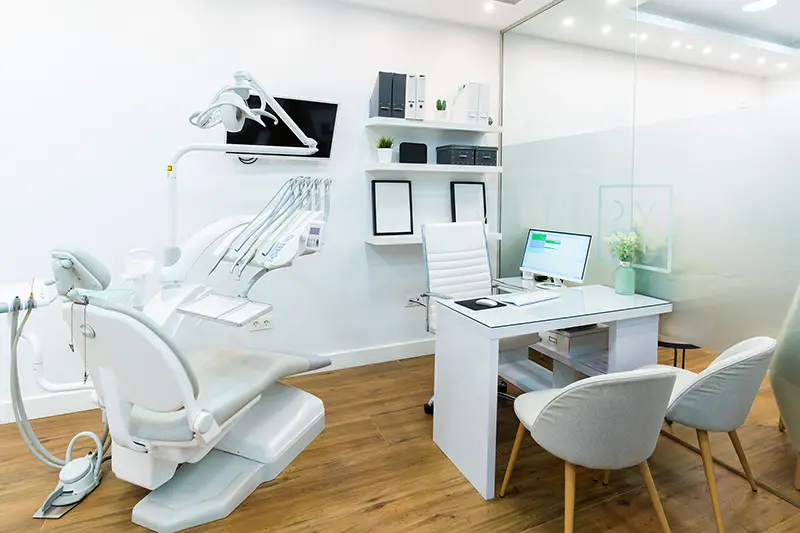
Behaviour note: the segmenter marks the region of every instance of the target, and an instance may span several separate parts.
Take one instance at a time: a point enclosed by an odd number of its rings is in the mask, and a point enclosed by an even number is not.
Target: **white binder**
[[[491,86],[485,82],[480,85],[480,90],[478,112],[478,123],[482,125],[489,125],[491,98]]]
[[[458,94],[451,113],[453,122],[468,123],[478,123],[479,116],[480,96],[480,84],[473,82],[469,82],[459,88]]]
[[[406,105],[406,114],[405,118],[408,120],[415,120],[416,118],[418,83],[418,76],[411,74],[407,76],[406,95],[407,104]]]
[[[417,77],[416,104],[415,115],[416,120],[425,120],[426,112],[426,93],[427,77],[423,74],[419,74]]]

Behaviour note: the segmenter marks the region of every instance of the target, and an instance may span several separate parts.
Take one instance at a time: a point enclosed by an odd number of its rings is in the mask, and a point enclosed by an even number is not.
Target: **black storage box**
[[[441,146],[437,148],[437,164],[458,165],[475,165],[475,146],[446,145],[448,146]]]
[[[399,163],[420,164],[427,164],[428,149],[426,144],[420,143],[403,142],[399,146]]]
[[[498,147],[475,147],[475,165],[482,166],[497,166],[498,162]]]

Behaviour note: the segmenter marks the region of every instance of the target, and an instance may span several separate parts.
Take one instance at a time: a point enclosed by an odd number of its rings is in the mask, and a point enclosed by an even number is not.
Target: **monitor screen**
[[[317,141],[318,145],[318,150],[315,154],[302,157],[321,158],[325,159],[330,158],[338,108],[337,104],[325,103],[283,98],[274,98],[307,136]],[[304,146],[291,130],[281,120],[277,126],[267,117],[263,117],[266,128],[251,120],[246,120],[243,128],[239,133],[227,133],[227,144],[264,145],[295,147],[300,147]],[[251,95],[248,99],[248,104],[251,109],[261,107],[261,99],[257,96]],[[268,104],[265,111],[275,114]]]
[[[576,234],[530,229],[520,270],[547,276],[578,282],[582,282],[584,278],[592,239],[591,235]]]

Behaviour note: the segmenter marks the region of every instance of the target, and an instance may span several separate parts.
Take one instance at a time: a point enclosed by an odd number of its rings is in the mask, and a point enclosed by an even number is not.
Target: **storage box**
[[[542,343],[559,352],[570,357],[578,357],[608,349],[609,337],[609,326],[601,325],[596,326],[556,330],[541,333]]]
[[[494,147],[485,147],[475,146],[475,165],[482,166],[497,166],[498,160],[498,148]]]
[[[445,145],[437,148],[437,164],[458,165],[475,165],[475,147],[473,146]]]

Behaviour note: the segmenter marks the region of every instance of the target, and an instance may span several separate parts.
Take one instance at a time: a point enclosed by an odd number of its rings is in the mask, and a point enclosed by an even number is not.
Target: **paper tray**
[[[273,305],[255,302],[242,298],[213,294],[209,294],[199,300],[177,308],[179,313],[231,326],[240,327],[254,322],[259,318],[273,310]]]

